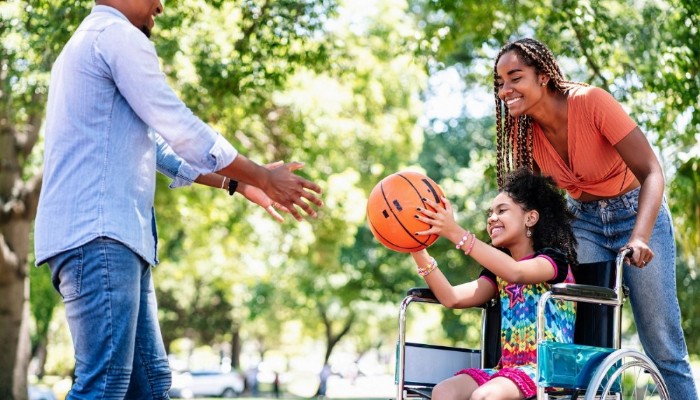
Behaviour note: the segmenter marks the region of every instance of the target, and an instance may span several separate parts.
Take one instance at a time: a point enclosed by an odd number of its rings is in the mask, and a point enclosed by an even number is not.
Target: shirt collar
[[[104,5],[95,5],[92,10],[91,13],[92,14],[100,12],[104,12],[108,13],[125,20],[125,21],[129,21],[128,20],[125,15],[115,8],[110,6]]]

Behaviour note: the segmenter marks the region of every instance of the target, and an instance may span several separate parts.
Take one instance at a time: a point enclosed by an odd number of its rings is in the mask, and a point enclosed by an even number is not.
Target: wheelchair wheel
[[[620,349],[607,356],[597,369],[590,382],[586,391],[585,400],[612,399],[627,400],[650,399],[668,400],[669,396],[666,386],[658,369],[648,357],[638,351],[626,349]]]

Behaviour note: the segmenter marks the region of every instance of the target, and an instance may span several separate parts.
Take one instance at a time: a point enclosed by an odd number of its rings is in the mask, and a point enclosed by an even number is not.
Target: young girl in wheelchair
[[[488,218],[487,230],[491,240],[491,245],[481,241],[472,233],[457,224],[449,201],[443,197],[444,207],[434,201],[426,201],[435,211],[419,207],[416,218],[432,226],[416,234],[437,234],[455,243],[457,249],[471,257],[485,268],[477,280],[454,286],[444,276],[426,249],[412,254],[420,274],[442,305],[452,308],[464,308],[482,305],[492,298],[499,297],[501,306],[501,358],[495,369],[468,369],[456,372],[455,376],[438,383],[433,390],[432,398],[437,400],[452,399],[524,399],[536,395],[536,312],[538,298],[554,284],[562,282],[574,283],[570,267],[576,263],[575,240],[570,224],[573,217],[568,211],[565,200],[551,178],[520,170],[509,175],[503,188],[493,201]],[[556,300],[548,302],[545,338],[565,343],[573,343],[575,308],[571,302]]]

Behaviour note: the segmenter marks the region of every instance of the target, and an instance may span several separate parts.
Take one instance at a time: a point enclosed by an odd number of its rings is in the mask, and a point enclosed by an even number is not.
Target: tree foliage
[[[303,320],[305,333],[326,342],[328,358],[335,344],[357,325],[359,309],[366,310],[368,301],[396,299],[396,291],[387,289],[387,280],[374,265],[363,261],[357,265],[344,262],[341,255],[347,247],[354,248],[355,235],[364,223],[364,198],[375,182],[416,157],[420,135],[416,128],[421,82],[425,75],[419,64],[413,63],[411,38],[418,34],[407,11],[390,2],[379,2],[377,8],[361,19],[334,20],[330,11],[324,16],[331,29],[316,33],[286,50],[302,52],[305,56],[271,60],[269,68],[287,68],[275,76],[260,75],[259,84],[241,86],[231,74],[229,63],[216,61],[221,57],[211,57],[212,52],[223,57],[224,49],[240,35],[233,29],[226,33],[196,32],[202,25],[193,17],[186,24],[198,41],[181,35],[178,44],[165,43],[173,48],[184,48],[194,43],[207,52],[193,50],[173,55],[174,72],[193,68],[191,81],[180,73],[175,75],[185,101],[205,107],[202,112],[247,155],[262,161],[299,159],[308,165],[300,172],[323,185],[325,206],[317,219],[297,226],[275,226],[258,210],[210,192],[181,191],[158,193],[159,224],[161,228],[163,268],[181,270],[173,280],[165,276],[158,287],[165,292],[161,307],[174,336],[188,333],[191,324],[183,324],[180,315],[196,313],[197,309],[171,311],[168,303],[193,305],[195,291],[181,282],[206,273],[211,284],[220,280],[231,288],[227,297],[234,324],[244,338],[256,341],[261,349],[279,341],[281,321],[292,318]],[[231,60],[242,80],[251,74],[238,71],[247,60],[257,66],[260,56],[243,53]],[[251,35],[258,40],[288,40],[285,35]],[[202,105],[202,94],[215,94],[216,103]],[[251,51],[263,45],[258,43],[231,47]],[[399,272],[411,282],[414,276],[394,267],[391,272]],[[228,340],[229,331],[219,329],[219,340]],[[218,20],[206,11],[207,19]]]
[[[693,322],[700,319],[693,300],[699,289],[694,251],[700,241],[700,213],[697,209],[698,138],[700,129],[699,25],[696,0],[591,1],[347,0],[197,0],[167,3],[153,36],[167,78],[189,107],[229,139],[244,154],[262,163],[297,160],[307,163],[300,173],[323,185],[325,205],[315,220],[277,225],[263,211],[239,198],[205,188],[169,190],[167,180],[159,176],[156,200],[162,264],[154,272],[166,344],[184,336],[198,343],[230,343],[235,352],[241,340],[255,342],[260,353],[285,346],[289,320],[303,321],[303,335],[326,343],[326,359],[340,341],[354,342],[359,353],[394,341],[394,308],[407,288],[425,284],[415,275],[410,257],[380,247],[364,224],[365,198],[382,177],[404,168],[419,168],[441,184],[457,211],[460,222],[477,233],[485,230],[483,211],[493,195],[493,120],[469,109],[474,92],[492,93],[492,63],[496,50],[508,40],[531,35],[550,45],[570,78],[604,87],[624,103],[658,149],[669,178],[668,192],[679,240],[679,290],[690,352],[700,352]],[[27,276],[32,278],[33,348],[40,347],[59,297],[40,294],[52,291],[46,269],[28,272],[31,226],[41,181],[39,133],[44,111],[49,69],[67,39],[95,2],[12,1],[0,2],[0,287],[1,304],[0,339],[0,398],[24,398],[22,377],[30,347],[19,340],[28,335],[26,294]],[[431,96],[428,78],[446,70],[456,70],[465,82],[466,107],[448,120],[422,120],[424,102]],[[481,268],[440,239],[431,249],[452,283],[473,279]],[[452,343],[468,342],[475,332],[464,324],[466,317],[446,311],[442,322]]]

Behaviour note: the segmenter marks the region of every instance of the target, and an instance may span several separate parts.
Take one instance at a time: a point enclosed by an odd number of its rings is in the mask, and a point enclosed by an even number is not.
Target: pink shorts
[[[454,374],[457,375],[464,374],[469,376],[480,386],[492,379],[498,377],[505,377],[513,382],[523,394],[525,398],[527,398],[536,395],[536,385],[532,378],[527,373],[515,368],[504,368],[490,375],[487,371],[480,369],[471,368],[462,370]]]

